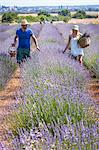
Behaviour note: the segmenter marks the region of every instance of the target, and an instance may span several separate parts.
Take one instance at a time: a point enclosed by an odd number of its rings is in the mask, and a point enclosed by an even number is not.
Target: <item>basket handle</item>
[[[12,45],[8,47],[8,53],[11,51],[10,48],[13,47]]]

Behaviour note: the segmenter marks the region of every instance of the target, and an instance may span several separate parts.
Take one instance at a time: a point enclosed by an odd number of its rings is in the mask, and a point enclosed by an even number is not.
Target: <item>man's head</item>
[[[79,26],[78,25],[74,25],[72,28],[72,32],[75,34],[77,34],[79,31]]]
[[[23,30],[26,30],[27,28],[28,23],[29,24],[26,19],[23,19],[21,23],[21,26]]]

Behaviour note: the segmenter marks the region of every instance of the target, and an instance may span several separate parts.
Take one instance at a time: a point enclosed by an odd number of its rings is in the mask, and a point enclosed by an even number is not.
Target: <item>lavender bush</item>
[[[0,25],[0,42],[3,42],[7,39],[14,35],[16,30],[18,27],[18,25],[7,25],[9,26],[5,25]]]
[[[30,26],[31,30],[32,29],[35,36],[38,37],[39,34],[42,28],[42,25],[37,23]]]
[[[9,30],[15,26],[13,25],[5,24],[1,24],[0,27],[0,32],[4,32],[8,30]]]
[[[11,150],[7,148],[4,144],[0,142],[0,150]]]
[[[11,76],[15,70],[17,66],[16,65],[10,58],[7,54],[3,53],[1,53],[0,56],[0,90],[3,88],[9,79],[10,77],[11,79]]]

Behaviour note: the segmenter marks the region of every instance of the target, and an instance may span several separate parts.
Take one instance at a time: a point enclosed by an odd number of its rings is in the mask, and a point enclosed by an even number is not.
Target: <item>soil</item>
[[[16,94],[17,92],[20,88],[20,69],[18,68],[13,75],[10,81],[8,82],[6,87],[1,91],[0,92],[0,141],[4,144],[8,145],[7,141],[4,135],[5,135],[6,128],[5,121],[4,122],[5,118],[6,117],[10,114],[11,114],[13,107],[17,102],[16,98]]]
[[[89,84],[89,91],[92,97],[96,104],[99,104],[99,79],[92,79],[90,83]]]

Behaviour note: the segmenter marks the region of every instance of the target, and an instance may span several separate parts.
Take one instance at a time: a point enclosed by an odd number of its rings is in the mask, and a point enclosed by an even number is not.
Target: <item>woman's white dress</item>
[[[75,58],[76,57],[80,55],[84,56],[83,48],[80,48],[77,42],[79,38],[79,36],[75,37],[72,37],[71,40],[71,56],[72,54]]]

